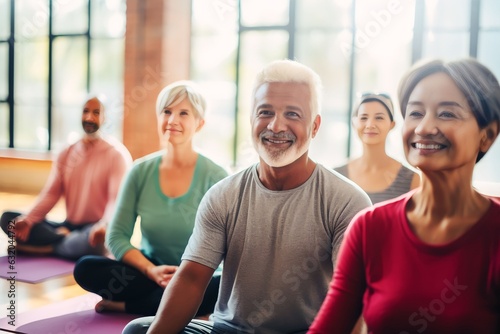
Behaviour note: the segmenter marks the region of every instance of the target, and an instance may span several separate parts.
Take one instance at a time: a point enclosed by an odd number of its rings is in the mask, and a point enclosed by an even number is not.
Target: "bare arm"
[[[181,264],[179,269],[170,282],[163,295],[159,308],[152,324],[147,333],[152,334],[166,334],[170,333],[175,334],[180,333],[195,315],[202,301],[207,286],[213,274],[214,269],[195,262],[185,260]]]

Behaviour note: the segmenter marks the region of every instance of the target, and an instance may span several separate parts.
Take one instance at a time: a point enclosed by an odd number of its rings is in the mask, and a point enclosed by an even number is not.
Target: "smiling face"
[[[387,110],[380,102],[374,101],[370,101],[361,104],[358,109],[357,114],[353,119],[353,123],[359,137],[363,143],[367,145],[384,144],[389,131],[394,127],[395,123],[391,120]]]
[[[403,131],[403,138],[405,153],[409,163],[423,171],[432,171],[454,169],[467,166],[472,170],[477,156],[487,137],[486,129],[480,129],[464,95],[448,75],[440,72],[427,76],[416,85],[408,100]]]
[[[310,107],[310,91],[307,85],[299,83],[291,83],[274,82],[262,84],[256,91],[253,111],[251,117],[253,144],[262,161],[272,167],[282,167],[290,164],[305,154],[308,150],[310,141],[316,134],[320,124],[320,116],[316,115],[313,120]]]
[[[188,143],[190,144],[195,133],[201,129],[204,124],[204,120],[200,118],[192,106],[188,99],[183,99],[182,101],[176,104],[165,107],[158,116],[158,131],[164,145],[164,139],[173,144]]]
[[[82,114],[82,127],[86,134],[90,135],[96,133],[99,129],[101,125],[104,121],[104,113],[101,102],[97,98],[93,98],[88,100],[84,106]]]

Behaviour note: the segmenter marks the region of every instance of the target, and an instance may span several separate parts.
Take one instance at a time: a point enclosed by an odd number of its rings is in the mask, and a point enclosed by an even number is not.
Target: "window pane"
[[[1,7],[0,14],[0,40],[3,39],[7,39],[10,35],[10,11],[11,9],[10,4],[10,0],[0,0],[0,9]]]
[[[314,31],[310,33],[297,33],[296,38],[296,59],[315,70],[321,77],[323,85],[322,114],[322,123],[318,133],[311,143],[310,154],[313,159],[331,167],[338,164],[344,160],[346,156],[348,129],[345,115],[348,108],[349,60],[344,54],[339,42],[341,38],[339,33],[327,33],[320,31]],[[336,147],[332,150],[325,150],[326,147]]]
[[[426,27],[434,29],[437,29],[467,30],[470,26],[470,6],[471,0],[427,0],[425,3]]]
[[[214,80],[212,81],[204,81],[198,82],[207,100],[207,112],[205,116],[205,124],[199,134],[195,137],[194,142],[195,146],[199,148],[210,158],[227,168],[231,166],[233,158],[233,140],[235,133],[234,128],[236,87],[233,80]],[[224,66],[234,68],[234,64]]]
[[[380,37],[380,39],[388,39],[391,37],[387,33],[387,31],[392,32],[399,26],[405,26],[405,30],[408,24],[412,24],[414,15],[414,6],[413,2],[407,1],[401,2],[397,1],[377,0],[356,0],[356,23],[357,33],[366,35],[368,38],[373,39]]]
[[[9,66],[8,57],[8,44],[6,43],[0,43],[0,100],[4,100],[7,98],[8,94],[8,64]]]
[[[473,179],[477,181],[496,182],[500,182],[500,173],[498,173],[498,167],[500,164],[500,141],[498,138],[495,142],[484,157],[476,166],[474,170],[474,175]]]
[[[207,99],[208,105],[205,124],[202,130],[194,139],[194,143],[198,147],[212,159],[229,169],[233,159],[233,148],[236,90],[235,83],[235,68],[238,33],[237,8],[212,1],[200,0],[193,0],[192,23],[192,33],[191,79],[200,85]]]
[[[73,0],[71,1],[52,1],[53,5],[53,33],[56,34],[79,33],[85,33],[88,28],[88,0]]]
[[[48,27],[49,15],[48,0],[16,0],[15,5],[16,18],[15,25],[15,33],[17,41],[25,39],[29,39],[42,36],[48,36]]]
[[[302,1],[296,1],[296,17],[297,29],[307,29],[318,28],[324,30],[344,28],[351,26],[351,1],[312,0]]]
[[[221,32],[224,28],[233,29],[238,26],[238,14],[236,4],[236,2],[230,1],[220,1],[192,0],[192,29],[195,34],[203,33],[205,31],[209,33],[216,31]]]
[[[28,105],[15,104],[14,133],[14,144],[16,149],[41,150],[46,150],[48,146],[47,108],[47,103],[45,100],[45,103],[37,105],[32,104]]]
[[[123,89],[122,85],[124,68],[124,59],[123,55],[124,51],[124,39],[93,39],[91,43],[90,75],[91,79],[90,87],[91,87],[90,91],[109,96],[119,96],[123,94]]]
[[[68,134],[72,131],[78,131],[81,127],[80,123],[74,121],[74,114],[80,114],[74,110],[80,109],[86,94],[87,48],[87,40],[83,37],[74,37],[68,38],[59,37],[54,41],[53,76],[53,109],[52,118],[54,121],[52,129],[52,141],[54,145],[66,142]]]
[[[500,47],[497,45],[500,38],[500,31],[492,31],[490,32],[480,32],[479,39],[478,60],[488,67],[494,73],[498,80],[500,80],[500,64],[498,60],[500,57]],[[498,137],[496,141],[485,156],[477,165],[474,171],[474,179],[476,180],[494,182],[500,182],[500,173],[498,173],[498,166],[500,166],[500,141]]]
[[[237,35],[233,31],[233,35],[227,34],[216,36],[204,36],[194,37],[192,41],[193,58],[192,63],[192,79],[200,84],[207,99],[208,107],[205,124],[202,130],[195,138],[195,144],[220,164],[229,167],[233,159],[232,154],[234,133],[235,105],[235,98],[236,94],[234,65],[236,61],[236,53]],[[208,57],[204,57],[207,49],[213,50]]]
[[[116,137],[121,138],[121,127],[123,116],[123,100],[124,50],[124,39],[100,39],[98,40],[92,40],[91,48],[90,79],[91,77],[90,88],[91,93],[97,95],[104,95],[106,99],[102,102],[106,105],[106,120],[101,130]],[[158,81],[154,81],[155,87],[159,85],[160,79],[157,78]]]
[[[441,58],[449,60],[466,57],[469,55],[469,33],[434,33],[430,32],[425,35],[423,45],[423,58],[429,57],[430,58]]]
[[[497,44],[500,39],[500,31],[492,31],[490,32],[480,32],[479,36],[478,53],[478,60],[480,61],[490,69],[494,72],[495,76],[500,80],[500,62],[497,60],[500,59],[500,46]]]
[[[500,28],[500,22],[498,18],[500,14],[500,2],[497,0],[481,0],[480,9],[480,25],[482,29],[495,28]]]
[[[237,34],[233,32],[217,35],[200,35],[192,37],[192,63],[191,68],[192,78],[207,80],[224,80],[231,79],[234,83],[234,68],[237,46]],[[212,51],[207,53],[206,50]],[[226,66],[230,64],[231,66]]]
[[[414,16],[414,4],[406,3],[392,6],[393,2],[382,1],[372,2],[368,8],[368,1],[364,0],[361,4],[364,8],[361,12],[357,10],[357,18],[358,34],[355,40],[356,61],[354,84],[355,95],[351,103],[354,108],[358,102],[358,97],[362,92],[371,91],[388,92],[396,105],[396,90],[402,75],[407,71],[411,57]],[[386,149],[395,158],[401,161],[405,161],[401,136],[402,119],[397,111],[395,114],[396,126],[388,135]],[[351,131],[351,157],[359,156],[362,151],[362,145],[356,133]],[[351,110],[344,114],[346,125],[350,125]]]
[[[23,105],[28,104],[32,106],[44,105],[47,99],[48,85],[48,46],[47,39],[43,41],[15,43],[15,72],[14,76],[15,96],[16,103]]]
[[[91,3],[91,33],[92,37],[120,37],[124,36],[125,30],[126,12],[125,14],[126,4],[125,0],[93,0]]]
[[[87,50],[87,40],[83,37],[75,37],[67,38],[59,37],[54,41],[53,48],[53,99],[56,104],[71,104],[75,103],[75,97],[82,97],[81,93],[86,94]]]
[[[9,144],[9,111],[8,104],[6,103],[0,103],[0,147],[3,148],[7,148]]]
[[[289,5],[289,0],[272,0],[272,5],[269,0],[241,0],[241,21],[243,26],[260,26],[283,25],[288,25]],[[224,2],[222,1],[214,1],[217,2]]]
[[[52,108],[52,149],[55,151],[59,151],[67,145],[76,141],[82,136],[83,132],[81,122],[82,113],[85,97],[74,98],[76,99],[72,105],[54,105]]]
[[[238,143],[238,162],[241,166],[245,166],[256,161],[258,157],[253,148],[250,133],[249,117],[251,108],[250,102],[253,82],[258,71],[270,62],[279,59],[285,59],[287,55],[288,41],[289,37],[287,31],[270,31],[266,32],[246,32],[241,35],[241,48],[240,73],[238,111]]]

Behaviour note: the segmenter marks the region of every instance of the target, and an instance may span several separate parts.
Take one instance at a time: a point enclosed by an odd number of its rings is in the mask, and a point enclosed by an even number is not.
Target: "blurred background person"
[[[395,127],[393,103],[389,95],[382,93],[366,93],[361,96],[359,104],[352,114],[352,124],[361,141],[363,150],[361,156],[350,161],[344,165],[334,169],[357,184],[368,194],[373,204],[397,197],[417,187],[420,182],[420,176],[388,155],[386,151],[386,143],[388,134]]]
[[[113,214],[115,201],[122,179],[132,162],[129,151],[118,141],[111,137],[104,137],[100,130],[105,120],[105,107],[97,97],[92,97],[85,102],[82,113],[82,126],[84,133],[82,138],[62,151],[53,164],[49,178],[32,209],[25,216],[18,212],[4,212],[1,218],[1,226],[5,233],[14,232],[17,243],[16,250],[20,252],[42,255],[53,254],[62,257],[75,260],[84,255],[105,253],[104,241],[107,225]],[[61,198],[65,199],[66,219],[61,223],[46,220],[46,216]],[[15,230],[7,228],[11,224],[15,224]]]
[[[95,306],[96,312],[113,311],[147,315],[154,315],[159,305],[164,289],[177,269],[183,253],[193,229],[197,208],[205,192],[217,182],[227,176],[227,171],[193,149],[193,136],[203,128],[206,105],[205,99],[195,85],[188,81],[178,81],[164,88],[158,96],[156,106],[158,132],[162,142],[162,150],[139,159],[134,164],[121,189],[116,212],[110,225],[106,240],[108,246],[116,260],[104,257],[90,256],[82,258],[76,265],[74,275],[78,284],[86,290],[100,295],[104,299]],[[212,312],[217,298],[220,276],[216,273],[210,282],[203,302],[198,311],[198,315],[205,315]],[[142,236],[140,250],[131,244],[131,238],[139,216]],[[116,279],[116,272],[126,279],[120,288],[109,289],[110,282]]]

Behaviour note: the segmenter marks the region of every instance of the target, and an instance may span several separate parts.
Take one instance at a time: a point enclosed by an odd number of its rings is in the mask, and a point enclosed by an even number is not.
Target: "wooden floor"
[[[53,279],[36,284],[32,284],[20,282],[16,282],[16,304],[17,314],[36,308],[56,302],[82,295],[86,292],[75,283],[72,275],[62,277]],[[0,192],[0,213],[8,210],[25,212],[34,202],[37,197],[33,195],[15,194]],[[7,294],[8,288],[8,282],[4,279],[0,279],[0,310],[0,318],[5,317],[6,308],[9,301]],[[48,217],[56,221],[60,221],[64,220],[65,214],[64,203],[61,200],[51,212]],[[0,256],[7,255],[7,236],[1,230],[0,235]]]

